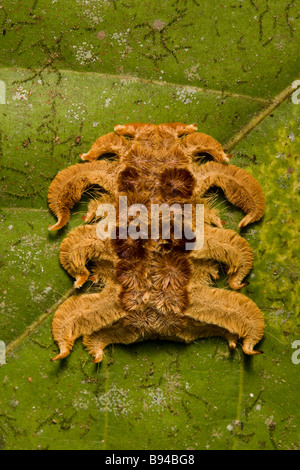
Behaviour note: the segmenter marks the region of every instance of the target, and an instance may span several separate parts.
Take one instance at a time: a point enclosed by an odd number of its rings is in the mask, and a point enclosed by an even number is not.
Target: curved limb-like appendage
[[[250,271],[253,264],[253,257],[252,250],[248,242],[234,231],[226,229],[220,229],[206,225],[204,232],[204,244],[201,250],[195,250],[190,252],[190,259],[214,260],[221,263],[225,263],[228,267],[229,284],[231,288],[235,290],[240,289],[248,284],[247,282],[242,283],[243,280]]]
[[[130,143],[121,135],[119,135],[114,132],[101,136],[92,146],[89,152],[81,154],[80,157],[83,160],[88,161],[92,161],[96,160],[100,156],[106,154],[112,153],[117,155],[117,157],[122,158],[123,155],[129,151],[130,147]]]
[[[200,286],[208,286],[212,285],[212,282],[220,278],[218,271],[219,266],[217,262],[211,260],[205,259],[198,259],[194,257],[191,258],[192,264],[192,274],[188,285],[192,288]]]
[[[109,326],[127,314],[120,306],[117,300],[119,288],[115,283],[109,281],[101,293],[93,294],[84,294],[77,296],[73,296],[68,299],[59,307],[54,316],[52,324],[52,334],[60,349],[60,353],[51,360],[54,361],[66,357],[70,352],[76,339],[83,335],[90,335],[98,330]]]
[[[116,256],[110,246],[110,239],[102,240],[97,236],[96,230],[97,226],[96,225],[86,225],[80,226],[70,232],[63,241],[60,248],[60,261],[62,265],[71,276],[75,278],[74,287],[79,288],[88,280],[91,274],[86,266],[88,262],[92,262],[95,266],[97,273],[97,281],[101,277],[104,279],[113,276],[114,264],[116,260]],[[92,280],[96,280],[96,275],[94,271]]]
[[[197,168],[194,174],[197,180],[197,185],[196,190],[200,197],[203,196],[210,187],[216,186],[222,189],[229,202],[243,210],[247,214],[238,225],[241,229],[252,222],[257,221],[263,216],[265,208],[265,198],[260,185],[251,174],[244,170],[232,165],[226,165],[214,162],[209,162]]]
[[[113,194],[115,193],[115,181],[116,177],[115,172],[115,166],[105,161],[98,161],[90,163],[81,163],[71,166],[66,169],[59,172],[51,184],[48,193],[48,201],[50,209],[57,217],[58,221],[55,225],[49,226],[49,230],[57,230],[61,228],[68,222],[70,215],[70,210],[81,198],[83,192],[94,185],[98,185]]]
[[[101,217],[97,216],[97,212],[98,208],[101,204],[108,204],[115,205],[115,198],[113,195],[109,194],[101,194],[101,196],[91,200],[88,204],[87,213],[83,216],[81,217],[84,222],[89,223],[99,220]]]
[[[188,156],[193,157],[200,153],[206,153],[212,156],[215,161],[220,162],[228,162],[231,156],[226,154],[223,149],[220,143],[216,140],[210,136],[202,133],[195,132],[183,138],[183,139],[179,146]]]
[[[103,351],[106,346],[110,344],[130,344],[136,342],[140,338],[140,334],[136,328],[123,325],[123,321],[122,319],[107,328],[104,328],[99,331],[94,333],[91,335],[87,335],[83,337],[83,343],[89,352],[94,358],[93,362],[98,363],[102,361],[103,357]]]
[[[188,317],[199,322],[198,337],[218,336],[221,332],[216,330],[216,328],[224,332],[220,335],[227,339],[229,343],[230,349],[235,349],[238,338],[243,341],[242,347],[245,354],[253,355],[261,352],[253,349],[263,336],[264,328],[264,321],[262,313],[253,301],[242,294],[211,287],[194,288],[190,296],[190,304],[183,314],[184,318]]]
[[[160,132],[169,133],[171,129],[177,137],[181,137],[195,133],[196,130],[197,132],[197,125],[195,124],[186,124],[179,122],[175,122],[173,123],[161,124],[157,126],[158,131]]]

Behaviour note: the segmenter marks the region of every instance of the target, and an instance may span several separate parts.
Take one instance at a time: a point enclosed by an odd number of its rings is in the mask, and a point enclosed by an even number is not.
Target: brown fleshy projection
[[[197,131],[197,125],[180,123],[154,124],[133,123],[115,126],[114,132],[101,137],[93,144],[89,152],[80,156],[86,162],[74,165],[60,172],[49,187],[48,204],[58,221],[49,230],[58,230],[68,223],[71,209],[80,199],[84,192],[95,186],[101,186],[106,192],[89,203],[84,225],[72,230],[61,244],[60,263],[75,280],[75,287],[79,288],[90,278],[99,292],[72,296],[60,305],[54,316],[52,326],[53,336],[59,347],[59,353],[53,360],[64,358],[69,354],[76,339],[82,336],[85,346],[96,362],[102,361],[104,347],[113,343],[127,344],[138,341],[157,339],[188,342],[212,336],[222,336],[233,350],[239,340],[245,354],[252,355],[260,353],[254,348],[264,335],[264,321],[262,313],[253,301],[237,291],[247,284],[245,279],[252,269],[253,253],[247,241],[235,231],[225,229],[212,198],[206,192],[213,187],[220,187],[229,202],[244,211],[245,215],[239,225],[240,229],[262,218],[265,207],[265,199],[259,183],[246,171],[229,164],[229,157],[215,139]],[[160,232],[152,237],[151,208],[156,204],[161,208],[164,203],[182,208],[186,205],[204,204],[204,245],[191,251],[186,249],[187,236],[175,237],[175,229],[179,224],[174,214],[170,212],[170,233],[165,236]],[[115,236],[102,240],[97,231],[98,223],[105,217],[97,212],[100,204],[112,204],[116,213]],[[128,236],[127,232],[136,220],[133,212],[126,216],[125,225],[120,223],[120,196],[125,197],[127,211],[136,204],[142,220],[134,226],[135,237]],[[214,287],[220,265],[227,267],[229,290]],[[212,161],[202,164],[201,155],[210,156]],[[108,155],[115,155],[114,161],[104,159]],[[159,224],[162,229],[162,214],[159,213]],[[192,227],[195,222],[193,213]],[[142,214],[145,208],[147,216]]]
[[[128,166],[118,174],[118,191],[121,192],[127,193],[131,191],[135,191],[137,188],[139,184],[141,178],[139,173],[137,169],[132,166]]]
[[[172,168],[167,168],[160,174],[159,179],[160,190],[162,196],[166,201],[170,199],[177,198],[182,198],[186,199],[192,196],[196,181],[192,174],[189,170],[185,168],[180,168],[174,167]]]

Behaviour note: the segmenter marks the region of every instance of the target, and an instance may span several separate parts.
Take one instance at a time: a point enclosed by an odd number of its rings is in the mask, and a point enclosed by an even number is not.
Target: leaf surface
[[[0,449],[132,449],[170,450],[201,449],[299,449],[299,375],[295,342],[300,339],[299,308],[299,109],[288,88],[298,77],[296,49],[299,45],[297,2],[237,1],[212,2],[193,0],[163,2],[159,7],[154,2],[94,0],[10,1],[0,2],[0,78],[6,85],[6,105],[0,105],[0,277],[0,340],[6,344],[6,363],[0,366]],[[213,136],[234,153],[231,163],[247,170],[260,182],[266,196],[267,206],[264,218],[241,232],[254,250],[255,260],[248,286],[241,290],[262,308],[266,323],[265,335],[259,346],[265,354],[251,358],[244,356],[240,347],[232,354],[221,338],[200,340],[188,345],[154,341],[125,346],[115,345],[107,348],[103,364],[95,366],[78,339],[71,355],[59,363],[49,362],[58,349],[51,336],[51,320],[59,302],[75,294],[71,279],[58,263],[59,245],[69,231],[81,224],[90,193],[73,209],[68,227],[56,234],[47,231],[54,218],[47,208],[47,189],[58,171],[79,162],[79,154],[87,151],[96,138],[113,130],[113,125],[136,121],[158,123],[179,121],[198,124],[199,130]],[[219,194],[217,201],[225,227],[236,230],[243,215]],[[217,286],[228,288],[225,271]],[[277,101],[271,101],[287,88],[287,93]],[[94,287],[88,283],[84,291],[92,292]]]

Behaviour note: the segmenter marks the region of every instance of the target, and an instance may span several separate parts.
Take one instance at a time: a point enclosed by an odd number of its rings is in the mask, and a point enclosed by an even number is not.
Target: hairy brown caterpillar
[[[76,339],[81,336],[86,347],[97,363],[102,360],[104,347],[113,343],[127,344],[150,339],[163,339],[188,342],[204,337],[221,336],[228,341],[230,349],[234,349],[239,339],[246,354],[253,355],[259,352],[253,348],[263,336],[264,322],[262,313],[253,301],[236,291],[247,284],[243,281],[252,268],[253,258],[252,251],[247,241],[234,231],[225,229],[205,192],[214,185],[222,189],[229,202],[246,212],[239,228],[261,219],[265,208],[265,199],[259,183],[246,171],[228,163],[231,155],[226,155],[219,143],[210,136],[197,132],[196,125],[173,123],[156,125],[135,123],[116,126],[113,132],[99,138],[92,146],[89,152],[81,155],[83,161],[60,172],[50,186],[48,197],[50,208],[59,221],[49,229],[58,230],[68,222],[71,209],[90,186],[99,185],[107,191],[99,199],[90,201],[84,225],[72,230],[62,243],[60,250],[61,264],[75,280],[75,287],[79,288],[90,278],[96,285],[101,279],[106,285],[97,293],[76,295],[66,300],[55,313],[52,326],[53,336],[61,351],[53,360],[64,358],[69,354]],[[97,210],[100,204],[111,204],[118,214],[118,198],[125,195],[128,205],[141,204],[148,209],[153,204],[204,205],[204,245],[199,249],[185,250],[185,239],[177,239],[172,232],[169,238],[158,237],[122,238],[117,224],[114,238],[100,239],[97,233]],[[219,263],[226,264],[230,291],[213,287],[213,281],[218,278]],[[200,154],[209,155],[213,161],[199,164]],[[114,161],[105,159],[105,154],[114,154]]]

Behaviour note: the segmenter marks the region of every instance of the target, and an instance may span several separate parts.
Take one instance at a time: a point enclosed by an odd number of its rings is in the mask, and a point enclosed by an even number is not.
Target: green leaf
[[[275,1],[254,1],[226,0],[219,2],[192,0],[169,0],[158,4],[154,2],[142,3],[138,0],[113,1],[107,0],[58,0],[21,1],[2,0],[0,15],[3,30],[0,63],[9,67],[15,66],[33,69],[42,74],[47,70],[69,69],[82,71],[129,75],[228,91],[266,98],[273,97],[294,80],[299,72],[297,49],[300,35],[297,2]]]
[[[183,450],[228,449],[299,449],[299,369],[296,341],[300,339],[299,302],[299,106],[291,97],[291,83],[297,79],[297,48],[299,44],[299,18],[296,2],[240,1],[209,2],[196,0],[153,2],[96,0],[10,1],[0,2],[0,78],[6,85],[6,105],[0,105],[0,331],[0,339],[6,346],[5,362],[0,367],[0,449],[113,449]],[[113,125],[136,121],[158,123],[179,121],[198,124],[199,130],[213,136],[233,153],[232,163],[249,171],[260,183],[266,196],[267,207],[264,218],[241,232],[253,248],[255,259],[248,286],[241,291],[256,302],[263,312],[266,323],[265,335],[259,346],[265,354],[251,358],[244,355],[240,347],[232,353],[222,338],[200,340],[188,345],[159,341],[108,347],[102,365],[94,365],[79,339],[68,358],[58,363],[49,362],[58,349],[51,336],[51,321],[58,304],[71,295],[76,295],[72,280],[58,263],[59,245],[69,231],[81,224],[90,193],[73,209],[69,225],[58,233],[48,233],[48,226],[55,219],[47,207],[47,189],[58,171],[79,162],[79,154],[87,151],[96,138],[113,130]],[[217,203],[227,227],[236,230],[243,215],[219,194]],[[225,273],[218,285],[227,287]],[[88,283],[84,292],[93,292],[93,287]]]

